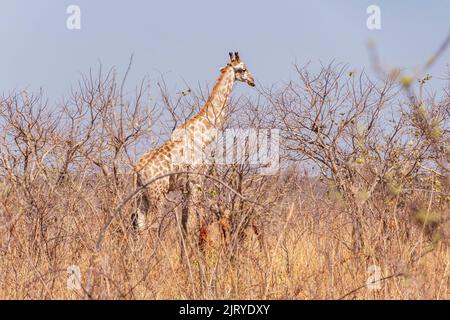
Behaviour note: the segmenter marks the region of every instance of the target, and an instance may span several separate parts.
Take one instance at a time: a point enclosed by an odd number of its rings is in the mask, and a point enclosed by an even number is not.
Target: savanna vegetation
[[[172,194],[148,230],[136,237],[130,229],[130,216],[134,205],[132,167],[142,153],[162,142],[176,126],[197,112],[207,97],[207,91],[189,89],[181,93],[170,93],[162,79],[157,85],[158,95],[143,81],[132,91],[123,89],[127,74],[120,77],[114,69],[93,71],[84,76],[62,102],[49,103],[44,92],[17,91],[4,93],[0,98],[0,298],[7,299],[335,299],[450,299],[450,195],[449,156],[450,76],[441,90],[434,92],[427,87],[431,78],[426,67],[417,75],[408,75],[397,69],[369,74],[336,62],[316,69],[308,65],[296,66],[296,76],[292,81],[267,88],[259,86],[257,96],[234,96],[230,103],[229,128],[280,129],[280,170],[275,175],[259,175],[258,169],[243,162],[227,165],[211,165],[208,174],[220,181],[205,179],[203,206],[211,218],[211,237],[204,253],[198,249],[195,239],[198,230],[191,226],[186,243],[188,255],[181,259],[179,216],[182,205],[178,194]],[[230,239],[225,243],[217,227],[223,215],[229,217]],[[80,272],[80,286],[68,287],[68,282],[77,284],[78,268]]]

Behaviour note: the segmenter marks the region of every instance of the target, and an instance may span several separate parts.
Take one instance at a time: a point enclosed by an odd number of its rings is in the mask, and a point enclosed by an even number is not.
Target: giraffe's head
[[[241,61],[238,52],[233,52],[235,53],[230,52],[229,54],[230,58],[230,63],[229,61],[228,66],[232,67],[234,71],[235,76],[235,80],[239,81],[244,82],[253,87],[255,86],[255,82],[253,77],[247,68],[244,62]]]

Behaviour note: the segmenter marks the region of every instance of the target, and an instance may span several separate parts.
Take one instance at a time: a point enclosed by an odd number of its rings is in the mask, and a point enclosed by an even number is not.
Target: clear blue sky
[[[0,0],[0,92],[27,87],[33,90],[43,87],[50,98],[59,98],[79,79],[79,75],[98,65],[99,60],[106,67],[116,66],[119,71],[124,71],[131,53],[135,54],[134,65],[129,80],[130,85],[145,75],[156,81],[160,73],[165,74],[169,87],[183,89],[185,79],[190,85],[213,83],[218,74],[218,68],[226,63],[228,50],[238,50],[259,83],[266,85],[289,79],[293,76],[293,63],[340,61],[348,63],[359,70],[363,67],[370,68],[366,45],[369,38],[376,40],[383,63],[387,66],[410,68],[418,67],[439,46],[450,29],[450,0],[424,1],[420,0],[400,1],[375,0],[323,1],[211,1],[157,1],[131,0],[127,1],[87,0]],[[66,28],[66,7],[71,4],[79,5],[81,9],[82,30],[71,31]],[[371,4],[380,5],[382,29],[374,31],[366,29],[366,7]],[[447,71],[446,66],[450,61],[450,53],[448,50],[430,71],[434,77],[432,86],[440,85],[438,77],[444,77]]]

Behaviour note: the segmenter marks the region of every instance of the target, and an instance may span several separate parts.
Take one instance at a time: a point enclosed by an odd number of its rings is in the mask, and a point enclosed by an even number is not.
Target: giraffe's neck
[[[228,99],[230,95],[234,85],[235,80],[234,69],[230,66],[226,66],[223,70],[212,91],[210,96],[204,106],[199,113],[200,118],[207,121],[205,123],[207,127],[221,130],[224,124],[228,106]]]
[[[204,148],[211,144],[217,137],[219,131],[223,129],[227,114],[227,107],[228,99],[233,87],[235,79],[234,70],[230,65],[222,69],[221,74],[214,87],[209,98],[199,113],[174,131],[171,137],[171,148],[175,163],[190,163],[188,164],[197,163],[193,159],[201,160],[201,156],[197,159],[196,157],[203,154]]]

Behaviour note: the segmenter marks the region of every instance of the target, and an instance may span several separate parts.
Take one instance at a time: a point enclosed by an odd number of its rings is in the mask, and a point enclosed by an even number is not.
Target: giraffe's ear
[[[230,60],[230,62],[233,62],[235,59],[234,54],[231,52],[229,52]]]
[[[239,63],[240,61],[239,53],[237,52],[234,53],[235,59],[235,61]]]

